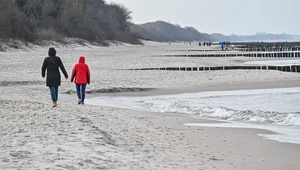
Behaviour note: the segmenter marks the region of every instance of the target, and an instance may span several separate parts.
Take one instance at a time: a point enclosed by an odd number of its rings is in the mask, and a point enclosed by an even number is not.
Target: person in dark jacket
[[[56,56],[56,50],[52,47],[50,47],[48,53],[48,57],[45,58],[42,67],[42,76],[44,79],[46,70],[47,72],[46,81],[46,85],[48,86],[50,90],[51,96],[53,103],[53,107],[55,107],[57,106],[58,94],[58,86],[62,85],[61,84],[61,78],[59,68],[60,68],[64,75],[66,79],[68,79],[68,75],[60,58]]]
[[[71,82],[73,82],[75,77],[75,80],[76,88],[78,100],[78,104],[84,104],[85,96],[85,94],[86,84],[90,84],[90,72],[89,68],[87,64],[85,64],[85,58],[84,56],[80,56],[79,61],[73,68],[72,71]]]

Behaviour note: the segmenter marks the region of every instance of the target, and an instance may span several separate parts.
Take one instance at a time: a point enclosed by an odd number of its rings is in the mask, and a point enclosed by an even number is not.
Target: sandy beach
[[[17,50],[0,53],[0,119],[0,169],[131,169],[142,169],[223,170],[296,170],[300,169],[298,158],[300,154],[300,145],[284,143],[264,139],[257,134],[268,134],[273,132],[255,129],[204,127],[185,126],[186,123],[214,123],[219,121],[180,115],[172,113],[159,113],[136,111],[127,109],[86,105],[77,105],[74,84],[62,78],[62,84],[59,88],[60,94],[57,108],[51,108],[50,93],[41,74],[41,65],[47,54],[47,48],[37,47],[29,50]],[[195,72],[173,71],[159,71],[151,70],[145,71],[121,70],[148,67],[162,67],[223,66],[242,65],[248,61],[276,60],[272,58],[250,58],[242,57],[212,58],[167,58],[150,56],[184,53],[173,50],[185,50],[199,48],[195,45],[176,44],[145,42],[145,46],[138,46],[126,44],[112,47],[80,46],[55,47],[69,75],[74,64],[78,62],[79,56],[84,55],[91,71],[91,83],[87,88],[87,98],[98,96],[141,96],[175,94],[208,91],[218,91],[252,89],[262,89],[296,87],[300,86],[300,75],[295,73],[266,70],[239,70]],[[204,49],[210,47],[200,47]]]

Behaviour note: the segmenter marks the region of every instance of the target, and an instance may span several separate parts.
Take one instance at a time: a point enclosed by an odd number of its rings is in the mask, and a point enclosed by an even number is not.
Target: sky
[[[173,24],[177,24],[182,27],[191,26],[197,29],[198,31],[208,33],[221,33],[227,35],[233,34],[242,35],[250,35],[263,32],[279,34],[282,33],[296,34],[300,35],[300,0],[106,0],[106,2],[112,2],[122,4],[130,10],[132,11],[132,22],[136,24],[140,24],[148,22],[153,22],[159,20],[168,22]]]

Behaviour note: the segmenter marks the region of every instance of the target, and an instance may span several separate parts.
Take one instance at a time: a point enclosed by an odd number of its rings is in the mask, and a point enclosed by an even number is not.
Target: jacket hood
[[[48,54],[50,56],[55,56],[56,55],[56,51],[55,48],[51,47],[50,49],[49,47]]]
[[[85,57],[84,56],[80,56],[79,59],[79,63],[85,63]]]

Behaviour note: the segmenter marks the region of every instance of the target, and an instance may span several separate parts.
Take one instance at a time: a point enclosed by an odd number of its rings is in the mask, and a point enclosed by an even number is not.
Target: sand
[[[58,108],[52,109],[49,91],[40,75],[42,61],[47,53],[47,48],[34,48],[36,49],[12,51],[7,53],[0,53],[0,144],[0,169],[167,169],[199,169],[207,170],[211,169],[224,170],[238,169],[279,170],[298,170],[300,166],[298,159],[300,155],[300,145],[281,143],[262,139],[258,134],[271,132],[254,129],[213,128],[203,127],[190,127],[183,125],[187,123],[208,122],[215,123],[211,120],[191,118],[180,115],[143,112],[114,108],[76,105],[75,85],[64,79],[60,88]],[[57,51],[69,73],[80,55],[84,55],[91,69],[92,81],[86,90],[103,91],[110,89],[154,88],[154,90],[140,92],[88,94],[87,98],[96,95],[149,95],[172,94],[188,92],[262,88],[299,87],[299,74],[275,71],[257,70],[252,70],[197,72],[141,71],[117,70],[132,68],[170,66],[207,66],[240,65],[245,61],[264,60],[262,59],[237,57],[233,58],[155,58],[147,56],[174,53],[173,49],[186,49],[199,48],[195,46],[176,44],[169,44],[147,42],[147,46],[130,46],[100,47],[88,46],[58,47]]]

